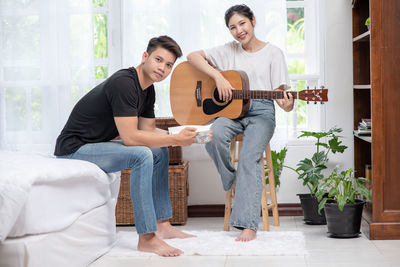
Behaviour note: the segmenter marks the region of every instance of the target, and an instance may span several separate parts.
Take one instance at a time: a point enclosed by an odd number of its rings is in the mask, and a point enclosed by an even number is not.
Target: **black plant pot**
[[[296,194],[298,195],[300,199],[303,212],[304,220],[306,224],[315,225],[324,225],[326,224],[326,220],[325,216],[324,209],[321,210],[321,214],[318,213],[318,205],[319,203],[313,194]]]
[[[336,202],[330,201],[325,204],[324,208],[325,208],[328,231],[328,235],[331,237],[346,238],[351,238],[356,237],[360,234],[360,230],[362,215],[363,208],[365,201],[360,200],[356,200],[356,203],[352,204],[345,204],[343,211],[340,211]]]

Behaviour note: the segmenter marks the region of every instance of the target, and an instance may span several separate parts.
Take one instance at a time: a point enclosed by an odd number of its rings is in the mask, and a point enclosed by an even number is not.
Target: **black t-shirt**
[[[135,68],[119,70],[110,77],[87,93],[74,107],[66,124],[57,139],[54,155],[59,156],[71,154],[77,151],[83,145],[89,143],[106,142],[118,136],[118,131],[115,124],[114,117],[122,117],[133,116],[149,118],[155,118],[154,111],[155,93],[153,84],[144,91],[140,86],[136,70]]]

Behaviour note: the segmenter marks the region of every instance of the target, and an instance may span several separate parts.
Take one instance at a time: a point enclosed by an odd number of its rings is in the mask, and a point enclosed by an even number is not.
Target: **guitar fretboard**
[[[283,91],[275,91],[255,90],[232,90],[232,98],[235,99],[282,99],[284,98]],[[289,93],[292,93],[293,98],[296,99],[298,98],[298,92],[294,91],[285,91]]]

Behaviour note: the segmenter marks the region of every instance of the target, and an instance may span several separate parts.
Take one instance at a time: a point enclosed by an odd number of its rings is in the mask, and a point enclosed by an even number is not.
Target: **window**
[[[89,90],[109,76],[110,71],[114,71],[121,66],[119,53],[120,45],[118,38],[110,45],[110,37],[109,33],[117,23],[110,23],[109,11],[120,10],[117,1],[101,0],[66,0],[62,1],[40,0],[0,0],[0,33],[2,37],[0,45],[0,147],[23,149],[31,149],[52,151],[55,140],[75,103]]]
[[[223,15],[226,9],[237,2],[232,0],[215,1],[211,0],[198,1],[176,0],[150,1],[130,0],[0,0],[0,107],[0,147],[9,148],[23,148],[52,151],[57,136],[64,125],[74,104],[89,90],[119,69],[138,65],[151,37],[166,34],[171,36],[181,45],[184,55],[177,63],[182,62],[190,51],[211,47],[233,40],[224,24]],[[303,90],[307,85],[311,87],[318,86],[323,79],[320,67],[321,56],[319,43],[318,0],[301,0],[297,1],[273,0],[265,1],[249,0],[245,2],[255,11],[258,23],[255,32],[261,39],[271,41],[285,51],[293,90]],[[277,108],[277,129],[295,137],[298,130],[318,128],[321,121],[323,108],[297,101],[295,111],[288,114]],[[169,78],[156,86],[157,101],[156,106],[156,115],[160,117],[172,116],[169,101]]]
[[[71,73],[71,99],[70,104],[72,108],[79,99],[96,85],[100,83],[121,66],[118,60],[116,66],[112,66],[113,62],[111,58],[116,54],[116,50],[121,48],[110,45],[111,36],[110,38],[111,29],[114,25],[109,22],[110,18],[110,11],[114,9],[115,1],[105,0],[69,0],[70,4],[70,19],[69,17],[70,29]],[[87,56],[91,58],[90,62],[82,62],[82,56]],[[83,50],[82,47],[88,47]]]
[[[289,74],[292,85],[292,89],[297,91],[304,90],[308,86],[312,89],[320,86],[323,79],[321,70],[322,53],[320,53],[319,32],[319,19],[318,15],[319,3],[317,0],[287,0],[286,4],[287,16],[286,53]],[[319,129],[321,125],[321,117],[323,113],[321,106],[312,104],[308,105],[303,101],[296,101],[294,111],[286,113],[279,108],[277,114],[277,125],[283,125],[287,122],[289,126],[289,136],[293,138],[297,136],[299,130],[310,129]]]
[[[40,64],[41,55],[40,38],[40,24],[38,3],[34,1],[10,1],[0,1],[1,18],[0,23],[0,33],[2,37],[0,63],[1,67],[0,72],[1,77],[0,84],[0,113],[1,117],[0,124],[0,136],[3,140],[6,132],[12,132],[16,133],[37,131],[43,129],[43,116],[42,112],[43,92],[41,81],[43,77]]]

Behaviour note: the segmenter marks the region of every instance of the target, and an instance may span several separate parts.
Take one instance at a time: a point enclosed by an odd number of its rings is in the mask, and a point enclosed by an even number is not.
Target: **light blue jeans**
[[[130,182],[130,195],[131,195],[136,228],[138,234],[152,233],[157,231],[156,221],[165,220],[172,217],[172,211],[169,193],[168,178],[169,152],[167,148],[150,148],[143,146],[126,146],[120,141],[111,141],[107,142],[86,144],[79,149],[75,153],[60,157],[90,161],[100,167],[105,173],[115,172],[127,169],[131,169]]]
[[[247,228],[257,231],[260,216],[261,202],[261,196],[263,185],[261,175],[262,168],[260,159],[274,132],[275,126],[275,109],[272,100],[252,100],[250,106],[249,111],[246,117],[233,120],[221,117],[215,120],[211,128],[213,132],[213,137],[211,142],[206,144],[206,149],[213,160],[221,177],[224,190],[230,190],[235,179],[237,179],[234,203],[230,220],[230,225],[239,228]],[[231,162],[230,147],[231,139],[243,132],[243,139],[241,152],[239,157],[237,172]]]

